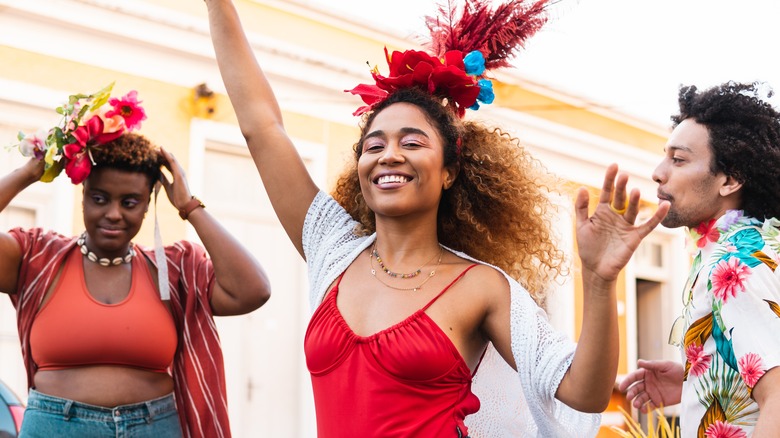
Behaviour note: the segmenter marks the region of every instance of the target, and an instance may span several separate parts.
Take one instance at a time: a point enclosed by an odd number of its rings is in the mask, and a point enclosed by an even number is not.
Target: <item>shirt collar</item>
[[[743,210],[728,210],[721,217],[700,223],[697,227],[687,229],[687,247],[692,256],[695,256],[704,249],[719,243],[733,230],[750,225],[759,225],[761,222],[754,218],[745,215]]]

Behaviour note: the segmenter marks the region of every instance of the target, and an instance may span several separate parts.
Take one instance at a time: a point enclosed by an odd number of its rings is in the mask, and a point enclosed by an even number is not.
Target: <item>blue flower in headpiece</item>
[[[486,104],[490,104],[494,101],[495,95],[493,89],[493,85],[491,81],[486,79],[482,79],[477,82],[480,87],[480,91],[477,99],[482,102]]]
[[[463,60],[465,67],[465,72],[470,75],[478,76],[483,74],[485,69],[485,59],[483,55],[480,51],[472,51],[465,56]]]
[[[477,83],[480,89],[477,99],[478,102],[476,102],[468,109],[474,110],[478,110],[480,106],[478,101],[486,104],[490,104],[495,100],[495,95],[493,89],[493,85],[491,81],[487,79],[480,79]]]

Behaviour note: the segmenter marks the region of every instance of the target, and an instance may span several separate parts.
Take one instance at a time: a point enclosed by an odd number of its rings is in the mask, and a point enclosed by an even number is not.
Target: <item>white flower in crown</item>
[[[21,132],[19,134],[18,138],[20,142],[18,146],[22,155],[26,157],[34,157],[38,159],[43,159],[48,148],[46,141],[49,134],[46,130],[40,130],[32,134],[27,135]]]

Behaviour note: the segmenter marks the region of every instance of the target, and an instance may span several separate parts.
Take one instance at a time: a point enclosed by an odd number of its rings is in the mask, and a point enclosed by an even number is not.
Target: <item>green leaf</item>
[[[63,168],[62,161],[55,161],[52,165],[45,169],[43,174],[40,179],[40,181],[45,182],[52,182],[61,172]]]
[[[106,86],[102,89],[95,93],[90,96],[92,100],[92,108],[96,109],[100,107],[106,103],[109,99],[115,82],[112,82]]]
[[[715,341],[718,354],[719,354],[727,365],[738,372],[738,367],[737,360],[734,354],[732,342],[726,338],[719,324],[716,323],[712,325],[712,336]]]

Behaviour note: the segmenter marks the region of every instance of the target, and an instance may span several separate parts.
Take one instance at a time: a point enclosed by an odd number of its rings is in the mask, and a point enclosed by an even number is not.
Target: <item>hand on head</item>
[[[192,197],[191,193],[188,186],[184,170],[180,163],[176,160],[175,156],[161,147],[160,152],[163,158],[163,165],[172,175],[174,181],[169,181],[165,174],[161,172],[160,177],[160,182],[163,186],[169,200],[174,207],[178,209],[189,201]]]

